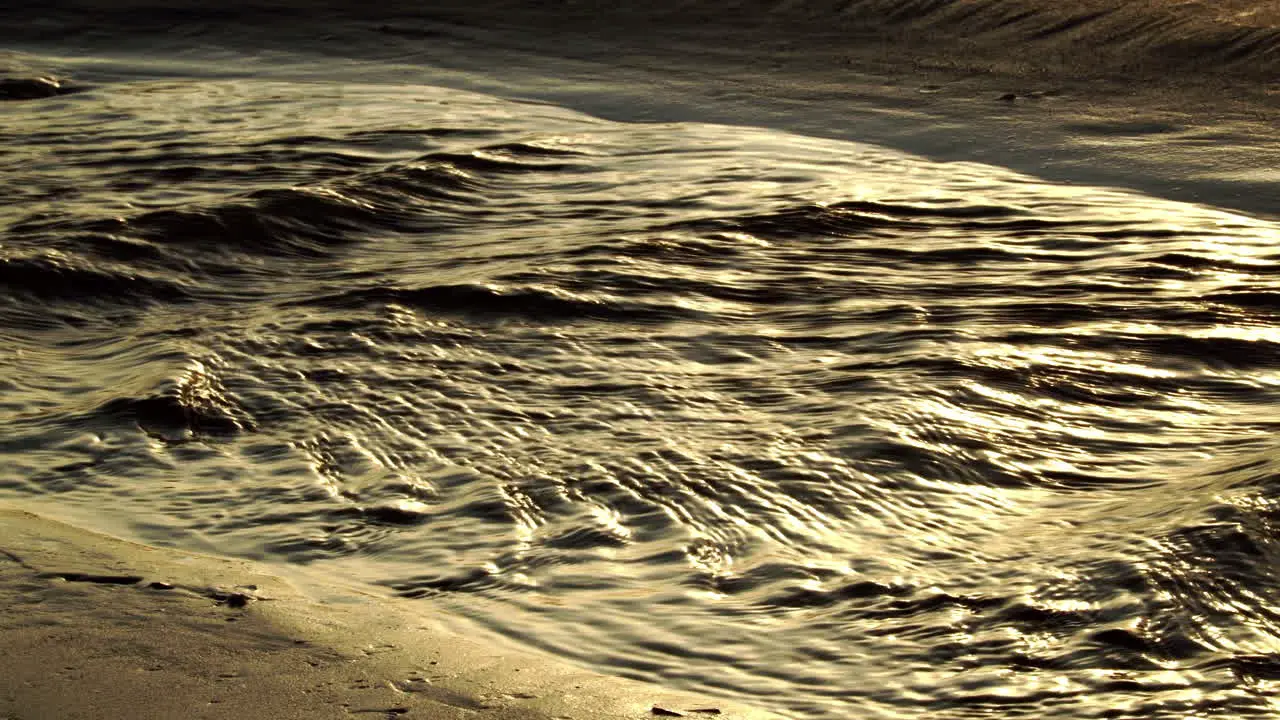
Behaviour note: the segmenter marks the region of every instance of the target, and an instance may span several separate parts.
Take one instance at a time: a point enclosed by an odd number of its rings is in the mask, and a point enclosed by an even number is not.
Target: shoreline
[[[0,507],[0,597],[8,610],[0,621],[0,640],[7,650],[0,662],[0,716],[8,720],[43,718],[282,718],[416,717],[521,720],[679,717],[766,720],[779,716],[730,702],[580,670],[547,657],[456,634],[431,623],[429,606],[351,592],[341,601],[318,602],[256,563],[151,547],[103,535],[7,505]]]

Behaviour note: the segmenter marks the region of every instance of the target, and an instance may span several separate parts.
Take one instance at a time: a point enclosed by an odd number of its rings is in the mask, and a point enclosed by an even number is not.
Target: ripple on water
[[[0,489],[124,519],[142,539],[311,564],[458,612],[508,635],[612,672],[727,692],[799,716],[1172,717],[1269,713],[1275,698],[1275,381],[1275,226],[1262,220],[1096,188],[1048,185],[992,167],[931,162],[877,148],[753,129],[687,124],[618,125],[552,108],[433,88],[252,81],[132,81],[76,95],[75,105],[12,104],[23,161],[1,160],[0,191],[20,200],[0,208],[0,418],[14,431],[0,438]]]

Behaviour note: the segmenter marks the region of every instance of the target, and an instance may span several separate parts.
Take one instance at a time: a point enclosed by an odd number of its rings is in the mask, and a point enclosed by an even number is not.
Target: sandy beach
[[[11,720],[134,718],[436,718],[498,719],[703,717],[764,719],[776,716],[718,700],[585,672],[492,642],[457,636],[392,599],[349,594],[345,601],[320,603],[255,564],[148,547],[91,532],[11,507],[0,508],[0,603],[7,609],[0,621],[0,717]]]

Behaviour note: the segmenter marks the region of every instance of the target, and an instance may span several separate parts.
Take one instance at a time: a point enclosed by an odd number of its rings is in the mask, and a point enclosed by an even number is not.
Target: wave
[[[81,219],[64,212],[35,211],[7,228],[15,249],[0,255],[0,298],[20,302],[65,303],[135,306],[190,302],[213,292],[212,283],[225,292],[230,281],[253,281],[280,271],[270,263],[303,263],[335,260],[357,245],[387,235],[431,237],[443,231],[502,217],[500,210],[486,208],[504,177],[558,171],[566,165],[521,161],[520,156],[552,156],[556,152],[522,144],[502,144],[468,153],[429,153],[411,161],[371,167],[352,153],[317,153],[301,150],[271,159],[255,153],[208,154],[198,163],[180,155],[162,154],[142,159],[116,158],[79,164],[109,174],[128,174],[137,182],[160,186],[215,180],[224,187],[241,188],[247,181],[270,185],[278,181],[276,164],[331,170],[334,176],[291,187],[272,187],[236,192],[115,217]],[[507,298],[528,313],[546,315],[559,299]],[[239,166],[235,176],[217,177],[221,165]],[[420,292],[406,304],[435,303]]]
[[[695,316],[691,311],[667,305],[648,306],[615,298],[580,296],[554,289],[530,287],[509,289],[467,284],[406,288],[379,287],[345,291],[337,294],[309,299],[306,304],[336,309],[350,309],[376,305],[394,304],[437,314],[463,315],[475,319],[515,319],[544,322],[569,322],[587,320],[640,323],[662,323]]]
[[[20,304],[33,300],[44,302],[101,303],[144,305],[188,302],[193,301],[192,290],[179,281],[151,275],[128,267],[93,264],[62,254],[48,254],[40,256],[0,258],[0,298]],[[127,243],[108,243],[126,248]]]
[[[1049,70],[1157,75],[1175,70],[1185,74],[1221,73],[1268,78],[1280,65],[1280,9],[1267,0],[1234,0],[1212,3],[1169,2],[1165,0],[1085,0],[1069,3],[1040,0],[733,0],[713,3],[706,0],[665,0],[661,2],[604,6],[594,0],[573,0],[552,4],[515,0],[365,3],[349,0],[287,1],[264,5],[237,0],[212,5],[192,1],[116,0],[111,4],[86,0],[16,1],[0,13],[27,41],[64,40],[68,27],[51,21],[56,18],[86,33],[112,25],[132,31],[206,33],[221,28],[324,26],[326,50],[359,54],[376,51],[388,41],[426,42],[472,29],[553,29],[556,33],[653,34],[696,27],[698,34],[752,42],[767,38],[853,50],[859,48],[893,56],[913,55],[955,67],[966,66],[1029,72]],[[52,94],[33,77],[12,86],[22,93]]]
[[[742,0],[713,4],[702,0],[669,0],[636,8],[602,9],[597,2],[574,0],[555,6],[555,16],[572,18],[580,25],[597,31],[609,22],[691,25],[740,31],[767,27],[770,34],[801,44],[838,42],[852,48],[860,46],[891,54],[913,53],[948,59],[947,64],[986,64],[994,69],[1029,71],[1050,69],[1159,73],[1174,69],[1199,73],[1217,71],[1259,77],[1271,75],[1280,64],[1280,9],[1265,0],[1239,0],[1216,3],[1178,3],[1159,0],[1087,0],[1065,4],[1038,0]],[[434,13],[451,12],[461,18],[474,18],[497,7],[517,17],[546,17],[533,2],[480,3],[481,10],[460,10],[450,3],[432,5]]]
[[[1207,713],[1177,704],[1192,694],[1237,716],[1252,708],[1237,679],[1274,673],[1276,532],[1276,453],[1258,449],[1272,432],[1280,342],[1265,332],[1277,307],[1274,224],[1130,194],[1042,185],[986,167],[936,164],[852,145],[724,126],[615,124],[443,91],[342,85],[340,106],[322,84],[193,80],[107,85],[71,98],[5,106],[32,121],[25,148],[53,147],[11,182],[32,200],[9,207],[0,270],[0,358],[0,419],[13,419],[0,487],[130,522],[146,537],[339,569],[590,665],[701,687],[720,678],[797,716],[1010,714],[1078,718],[1121,702],[1167,703],[1168,717]],[[137,99],[136,115],[104,127],[98,105]],[[1200,457],[1242,452],[1238,463],[1218,473],[1198,469]],[[72,332],[49,327],[62,311],[87,319]],[[943,12],[946,4],[903,3],[896,11]],[[84,125],[55,124],[84,104]],[[226,127],[201,137],[200,117]]]

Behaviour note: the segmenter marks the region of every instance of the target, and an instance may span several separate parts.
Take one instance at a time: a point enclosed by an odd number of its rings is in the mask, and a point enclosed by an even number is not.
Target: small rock
[[[673,717],[685,717],[684,713],[678,711],[665,708],[655,704],[651,709],[651,713],[656,716]]]
[[[998,100],[1008,102],[1012,102],[1017,100],[1019,96],[1015,93],[1010,92],[999,96]]]
[[[695,708],[691,709],[691,712],[703,714],[718,715],[722,713],[721,709],[716,707],[705,707],[703,708]]]
[[[217,604],[233,608],[244,608],[252,601],[259,599],[251,593],[253,586],[244,586],[251,591],[245,592],[240,589],[232,590],[226,590],[218,588],[213,589],[210,594]]]
[[[432,688],[431,682],[425,678],[408,678],[408,679],[396,681],[388,681],[391,688],[402,693],[412,693],[429,692]]]
[[[170,590],[174,589],[174,585],[170,583],[161,581],[154,581],[148,584],[149,588],[157,590]]]

